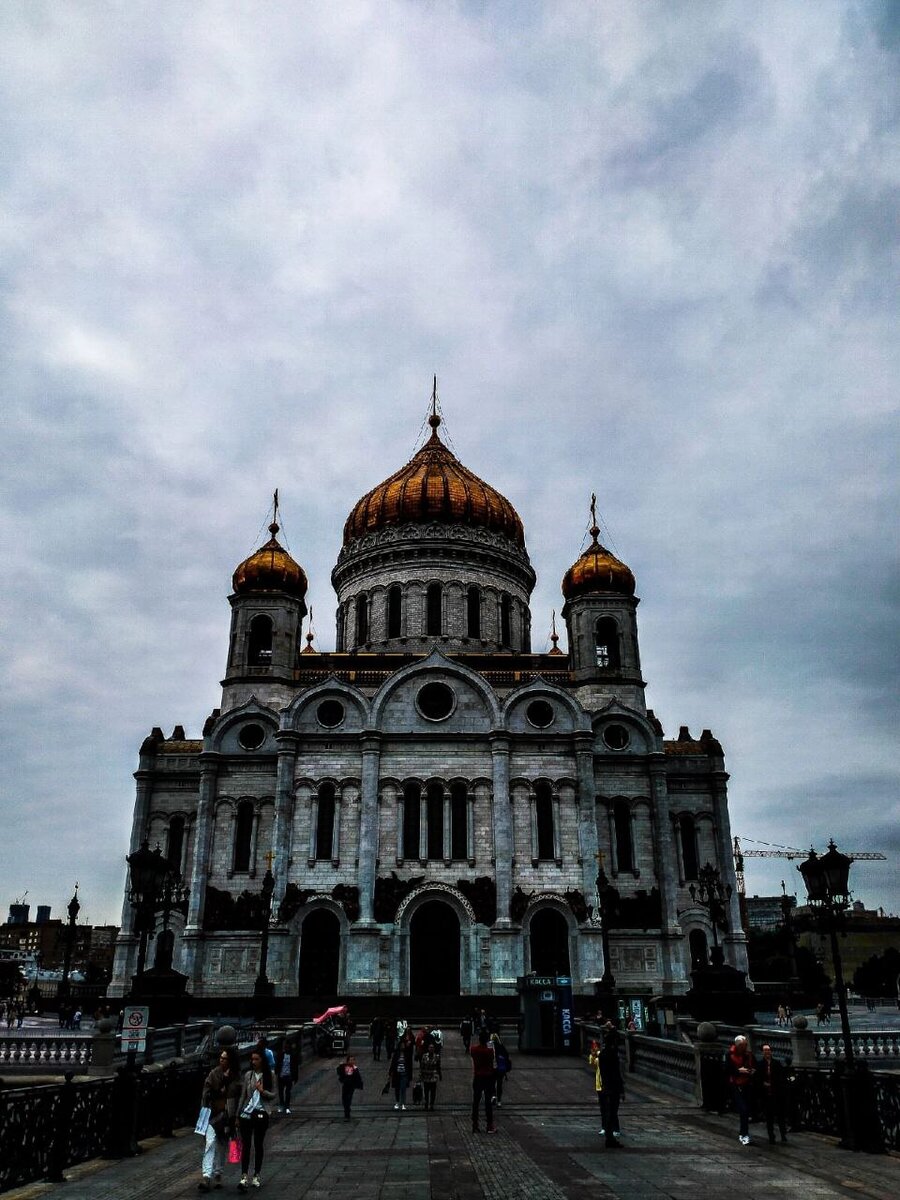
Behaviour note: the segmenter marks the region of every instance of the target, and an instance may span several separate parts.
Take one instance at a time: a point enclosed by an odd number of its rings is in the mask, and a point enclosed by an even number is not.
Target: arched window
[[[167,842],[166,857],[170,870],[180,875],[181,871],[185,826],[184,817],[176,816],[169,821]]]
[[[248,666],[267,666],[271,664],[273,639],[273,625],[271,620],[268,616],[261,614],[254,617],[250,622],[248,638]]]
[[[233,872],[238,873],[248,873],[250,869],[254,815],[253,801],[245,800],[238,805],[235,820],[234,833]]]
[[[507,647],[511,646],[511,620],[512,602],[510,596],[505,593],[501,595],[500,612],[500,642],[502,646]]]
[[[426,633],[430,636],[439,636],[442,632],[442,585],[438,582],[434,582],[428,585],[426,596]]]
[[[683,868],[685,880],[695,880],[698,875],[698,862],[696,828],[693,816],[682,816],[680,822],[680,832]]]
[[[443,840],[443,818],[444,798],[443,787],[438,783],[430,783],[427,788],[427,801],[426,805],[427,819],[427,856],[429,860],[439,860],[444,857]]]
[[[365,645],[369,640],[368,603],[367,595],[363,594],[356,598],[356,645],[359,646]]]
[[[614,670],[619,668],[620,664],[619,641],[618,627],[612,618],[604,617],[597,621],[595,628],[596,665],[601,668]]]
[[[480,590],[474,586],[470,586],[467,592],[467,637],[475,639],[481,639],[481,597]]]
[[[613,810],[614,830],[615,828],[617,865],[620,872],[634,870],[634,856],[632,832],[632,820],[630,807],[626,801],[620,800],[615,802]]]
[[[399,638],[401,634],[402,592],[400,585],[394,585],[388,591],[386,605],[386,621],[387,637],[391,639]]]
[[[315,856],[318,861],[330,860],[336,857],[334,850],[335,802],[335,786],[328,782],[321,784],[318,794],[318,810],[316,830],[316,851]]]
[[[336,618],[336,640],[335,644],[337,653],[344,651],[344,634],[345,616],[343,607],[339,605],[337,609]]]
[[[404,786],[403,840],[402,855],[403,859],[418,859],[420,852],[420,804],[421,792],[418,784],[413,782]]]
[[[451,785],[451,859],[456,860],[464,860],[468,858],[468,807],[467,790],[465,784],[458,782]]]
[[[709,958],[708,953],[708,943],[705,931],[698,929],[693,929],[689,935],[689,943],[692,969],[697,969],[708,965]]]
[[[554,846],[554,833],[553,804],[550,786],[546,782],[540,781],[535,784],[535,796],[534,800],[536,821],[537,849],[537,859],[542,860],[551,860],[555,859]]]

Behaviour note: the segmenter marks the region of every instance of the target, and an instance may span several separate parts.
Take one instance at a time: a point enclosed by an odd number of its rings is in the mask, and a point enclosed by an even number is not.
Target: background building
[[[200,741],[154,729],[141,747],[131,849],[158,844],[191,888],[186,922],[175,916],[175,962],[197,998],[250,993],[259,962],[262,876],[271,862],[276,887],[268,969],[279,996],[386,995],[509,995],[528,972],[571,974],[576,993],[590,994],[605,971],[595,889],[600,859],[620,896],[610,943],[610,964],[624,993],[673,995],[688,990],[691,963],[704,959],[712,936],[706,911],[692,900],[687,887],[707,860],[735,887],[723,750],[710,731],[668,739],[645,699],[633,572],[601,545],[595,520],[589,545],[561,582],[569,652],[532,653],[529,600],[535,582],[521,521],[509,501],[463,466],[439,438],[440,417],[432,411],[430,438],[405,466],[360,499],[349,514],[332,580],[338,599],[335,652],[317,653],[310,632],[303,638],[307,576],[278,541],[277,507],[270,540],[234,571],[229,642],[221,706],[208,717]],[[126,990],[138,956],[132,907],[126,900],[117,948],[113,993]],[[734,891],[724,943],[727,961],[746,970],[746,948]]]

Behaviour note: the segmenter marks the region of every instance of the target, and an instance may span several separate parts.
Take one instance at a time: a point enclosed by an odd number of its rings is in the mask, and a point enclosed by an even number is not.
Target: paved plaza
[[[394,1113],[392,1096],[381,1096],[386,1064],[376,1064],[360,1042],[358,1055],[366,1086],[349,1122],[341,1112],[334,1060],[310,1059],[303,1066],[291,1116],[275,1117],[267,1139],[262,1192],[287,1200],[470,1200],[560,1200],[600,1196],[632,1200],[742,1200],[853,1196],[893,1200],[900,1195],[900,1156],[868,1156],[840,1150],[832,1139],[812,1134],[795,1134],[786,1146],[771,1147],[757,1125],[750,1148],[738,1144],[736,1118],[706,1115],[688,1100],[676,1098],[630,1079],[622,1116],[622,1149],[607,1150],[599,1133],[599,1112],[592,1089],[592,1073],[580,1059],[516,1055],[494,1136],[472,1135],[469,1107],[470,1067],[457,1036],[450,1036],[444,1058],[444,1074],[434,1114],[411,1106],[406,1113]],[[5,1193],[12,1200],[50,1196],[57,1200],[167,1200],[197,1196],[201,1139],[188,1130],[173,1139],[145,1142],[142,1156],[121,1162],[93,1162],[69,1170],[65,1185],[35,1184]],[[239,1171],[229,1166],[223,1195],[235,1194]]]

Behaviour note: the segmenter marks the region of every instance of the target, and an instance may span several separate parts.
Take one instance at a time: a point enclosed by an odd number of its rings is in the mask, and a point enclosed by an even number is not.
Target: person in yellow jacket
[[[602,1107],[602,1089],[603,1087],[600,1068],[600,1046],[598,1041],[592,1040],[588,1061],[590,1066],[594,1068],[595,1076],[595,1088],[598,1102]],[[606,1131],[601,1127],[599,1132],[602,1136]]]

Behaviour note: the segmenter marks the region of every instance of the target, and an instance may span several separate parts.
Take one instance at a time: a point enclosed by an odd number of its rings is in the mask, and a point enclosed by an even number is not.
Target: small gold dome
[[[431,437],[407,464],[360,499],[345,522],[343,544],[391,525],[436,522],[477,526],[501,533],[520,546],[524,545],[524,532],[521,520],[510,502],[492,487],[468,470],[442,442],[437,431],[442,419],[434,411],[429,419],[432,429]]]
[[[233,576],[233,589],[236,594],[243,595],[259,592],[284,592],[302,600],[307,592],[308,584],[306,574],[300,566],[280,544],[275,537],[280,528],[274,521],[269,527],[271,539],[237,567]]]
[[[592,542],[580,557],[568,570],[562,580],[562,592],[567,601],[579,595],[591,592],[610,592],[632,596],[635,592],[636,584],[634,576],[630,569],[598,542],[599,529],[595,522],[591,528]]]

